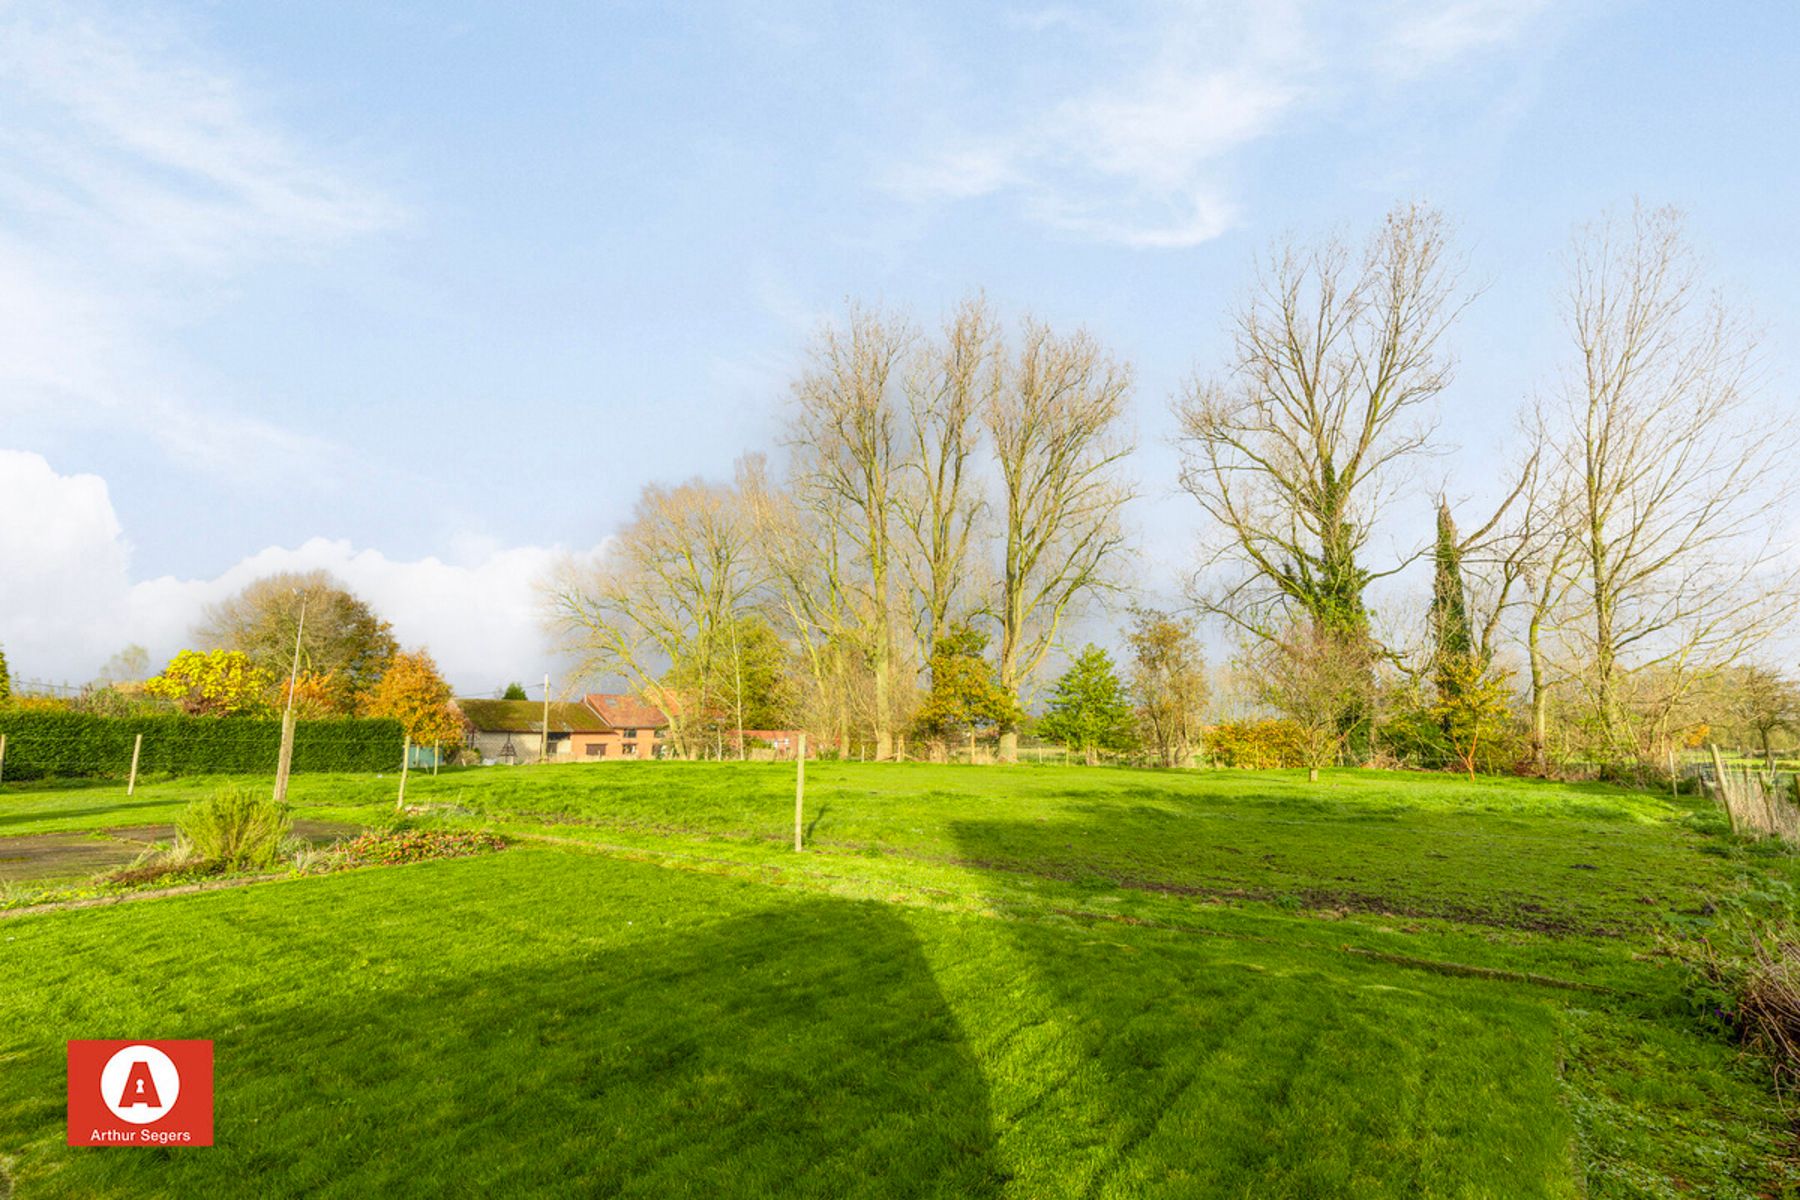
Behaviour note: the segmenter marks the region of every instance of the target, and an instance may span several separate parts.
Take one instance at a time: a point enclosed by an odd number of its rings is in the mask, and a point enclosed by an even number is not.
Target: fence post
[[[1715,799],[1726,811],[1731,829],[1734,834],[1739,832],[1736,815],[1727,793],[1728,784],[1722,757],[1715,743],[1709,743],[1709,749],[1714,767]]]
[[[403,744],[403,753],[402,768],[396,805],[397,810],[404,810],[404,797],[410,758],[410,733],[405,738]]]
[[[795,820],[794,831],[794,849],[797,853],[803,850],[803,823],[804,801],[806,736],[804,731],[799,732],[796,764]]]
[[[128,783],[127,797],[134,795],[142,742],[142,736],[141,732],[135,735],[134,746]]]
[[[3,774],[7,735],[4,733],[0,733],[0,780],[3,780]]]

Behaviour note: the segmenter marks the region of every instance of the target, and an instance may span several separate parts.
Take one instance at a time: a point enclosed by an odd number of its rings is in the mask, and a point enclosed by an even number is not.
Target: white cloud
[[[127,591],[127,548],[104,481],[93,475],[60,476],[40,455],[0,449],[0,639],[14,676],[33,678],[95,668],[106,655],[130,639],[116,633],[122,627]]]
[[[58,4],[19,3],[0,6],[0,252],[0,418],[30,415],[40,424],[82,430],[102,424],[138,432],[173,458],[225,476],[305,475],[330,456],[327,444],[256,416],[243,401],[169,348],[185,326],[205,320],[220,300],[220,285],[272,261],[310,257],[350,239],[393,227],[402,217],[395,204],[298,144],[260,111],[251,91],[166,26]]]
[[[1136,18],[1112,20],[1059,7],[1013,15],[1010,24],[1024,41],[1010,57],[1022,62],[1067,63],[1068,70],[1035,70],[1024,93],[949,123],[954,133],[896,165],[885,177],[891,191],[919,202],[947,202],[1014,192],[1028,215],[1042,224],[1102,240],[1140,247],[1188,247],[1222,234],[1238,220],[1229,187],[1234,155],[1347,98],[1391,86],[1517,40],[1546,6],[1546,0],[1460,0],[1451,4],[1414,0],[1346,7],[1315,0],[1228,0],[1204,5],[1166,2],[1138,6]],[[1089,64],[1109,66],[1097,79]]]
[[[203,579],[160,578],[131,583],[128,546],[103,480],[93,475],[62,476],[36,453],[0,450],[0,637],[16,676],[80,682],[94,674],[106,657],[128,643],[144,644],[158,663],[184,645],[204,606],[226,597],[256,578],[277,571],[328,569],[388,620],[404,646],[427,645],[454,686],[482,692],[513,679],[540,674],[550,656],[541,621],[536,585],[570,551],[560,546],[504,546],[470,540],[454,559],[399,559],[340,540],[313,538],[295,547],[270,547],[243,559],[215,577]],[[578,553],[599,554],[599,546]]]
[[[1516,41],[1549,6],[1548,0],[1458,0],[1448,3],[1438,2],[1403,4],[1393,24],[1382,66],[1396,75],[1409,76],[1445,64],[1469,53],[1504,46]]]

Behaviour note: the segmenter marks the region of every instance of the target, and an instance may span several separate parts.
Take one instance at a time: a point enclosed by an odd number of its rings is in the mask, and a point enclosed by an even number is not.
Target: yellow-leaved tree
[[[172,658],[161,674],[143,684],[145,693],[172,701],[187,714],[205,716],[259,715],[267,710],[266,698],[272,683],[268,672],[257,666],[243,652],[222,650],[207,651],[183,650]]]
[[[415,745],[457,745],[463,741],[463,725],[460,717],[450,705],[451,689],[441,676],[430,654],[422,648],[415,650],[395,653],[364,707],[366,715],[400,720]]]

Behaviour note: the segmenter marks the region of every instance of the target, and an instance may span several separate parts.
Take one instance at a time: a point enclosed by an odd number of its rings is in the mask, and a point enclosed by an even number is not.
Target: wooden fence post
[[[7,735],[0,732],[0,780],[3,780],[3,772],[6,746],[7,742]]]
[[[134,794],[139,765],[142,740],[141,732],[135,736],[133,753],[130,770],[127,793],[128,797]]]
[[[795,820],[794,831],[794,849],[797,853],[803,850],[803,825],[806,745],[806,736],[804,731],[799,732],[796,764]]]
[[[410,758],[410,736],[408,733],[403,743],[403,760],[396,806],[397,810],[404,810],[404,797]]]
[[[1724,762],[1716,744],[1709,743],[1709,749],[1714,768],[1715,800],[1721,807],[1725,808],[1732,833],[1740,833],[1735,812],[1728,795],[1728,781],[1726,777]]]

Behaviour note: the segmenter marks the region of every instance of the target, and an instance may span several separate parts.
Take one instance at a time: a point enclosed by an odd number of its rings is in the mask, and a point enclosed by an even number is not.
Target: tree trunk
[[[998,761],[1005,763],[1018,763],[1018,744],[1019,736],[1016,730],[1005,730],[1000,733],[998,741]]]
[[[1542,618],[1534,613],[1528,627],[1531,698],[1531,747],[1534,770],[1541,776],[1547,774],[1547,695],[1546,669],[1541,641]]]

